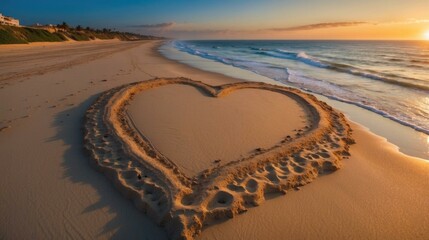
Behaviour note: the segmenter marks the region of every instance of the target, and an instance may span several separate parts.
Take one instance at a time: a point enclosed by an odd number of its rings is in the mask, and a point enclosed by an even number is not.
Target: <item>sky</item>
[[[184,39],[373,39],[377,40],[388,39],[400,40],[413,39],[429,39],[429,0],[265,0],[136,0],[0,0],[0,13],[20,19],[22,25],[41,24],[56,24],[64,21],[73,26],[79,25],[100,28],[108,28],[145,34]]]

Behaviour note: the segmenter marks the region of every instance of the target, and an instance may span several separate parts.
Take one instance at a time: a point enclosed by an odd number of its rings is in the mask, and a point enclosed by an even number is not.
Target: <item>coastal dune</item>
[[[149,41],[134,43],[115,43],[108,49],[97,43],[87,43],[93,46],[83,56],[72,52],[63,53],[71,56],[60,66],[55,66],[47,44],[46,48],[0,49],[1,61],[9,64],[7,68],[0,68],[1,131],[0,136],[0,192],[0,238],[8,239],[49,238],[72,238],[165,239],[178,236],[205,239],[282,239],[286,237],[304,239],[363,239],[427,239],[429,230],[429,204],[427,200],[429,193],[429,165],[427,161],[400,154],[394,146],[353,122],[349,128],[342,114],[308,95],[292,89],[257,83],[241,83],[243,80],[203,71],[163,58],[157,51],[160,42]],[[254,128],[252,133],[261,135],[257,142],[245,139],[249,146],[229,152],[231,161],[226,157],[215,163],[224,135],[220,133],[217,138],[204,138],[206,145],[219,141],[212,155],[205,156],[204,165],[187,167],[176,165],[174,158],[184,153],[167,150],[173,142],[170,137],[181,140],[194,123],[212,132],[217,129],[201,125],[204,115],[195,118],[197,123],[187,122],[173,127],[179,131],[169,132],[150,132],[147,126],[165,130],[174,123],[163,118],[163,114],[179,114],[185,110],[166,103],[177,102],[177,96],[188,96],[181,100],[188,105],[192,103],[203,104],[202,98],[222,92],[222,87],[231,89],[212,101],[221,101],[230,97],[253,106],[258,103],[247,98],[266,88],[273,90],[266,100],[282,98],[279,108],[285,105],[291,107],[282,113],[275,109],[265,109],[266,105],[256,106],[252,110],[278,116],[279,122],[265,132]],[[302,154],[287,159],[271,157],[273,153],[289,155],[294,143],[298,151],[308,148]],[[312,161],[327,162],[326,171],[310,171]],[[154,114],[153,99],[169,111]],[[320,140],[326,131],[346,138]],[[252,128],[262,121],[268,125],[272,121],[257,118],[248,122]],[[211,112],[227,114],[228,108],[210,106]],[[32,63],[42,62],[45,57],[50,64],[28,69]],[[194,141],[185,149],[191,156],[196,148]],[[255,164],[249,168],[239,155],[246,159],[252,158]],[[121,99],[125,100],[113,112],[112,104]],[[195,219],[191,213],[182,218],[181,212],[198,213]],[[317,156],[311,156],[313,150],[310,146],[318,147]],[[303,168],[299,163],[302,156],[307,157]],[[234,119],[232,115],[219,121],[230,122]],[[283,185],[287,179],[299,175],[304,177],[289,179],[289,185]],[[174,118],[185,121],[191,114]],[[100,174],[90,167],[90,163],[104,173]],[[291,93],[288,97],[279,94],[279,90]],[[112,113],[110,120],[103,115],[104,111]],[[303,102],[290,99],[292,95],[300,97]],[[18,53],[23,61],[12,61]],[[303,135],[299,136],[294,129],[302,129]],[[114,162],[128,155],[127,161]],[[278,126],[285,120],[291,125]],[[192,110],[200,112],[206,110],[198,107]],[[248,205],[242,200],[251,196]],[[324,158],[323,148],[330,157]],[[120,124],[126,120],[135,124]],[[262,193],[252,194],[257,188]],[[84,152],[84,146],[93,153]],[[317,141],[310,140],[314,133]],[[82,126],[86,133],[84,141]],[[263,193],[268,188],[271,194]],[[73,45],[63,45],[73,49]]]

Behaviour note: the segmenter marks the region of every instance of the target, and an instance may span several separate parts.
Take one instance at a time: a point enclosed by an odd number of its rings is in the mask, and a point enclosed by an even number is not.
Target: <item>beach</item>
[[[149,139],[143,143],[155,148],[173,162],[164,164],[168,167],[150,171],[148,183],[171,193],[184,189],[188,180],[210,168],[223,173],[217,165],[227,164],[235,159],[257,159],[265,154],[271,158],[277,149],[295,147],[325,149],[330,157],[308,158],[300,168],[298,162],[287,165],[289,173],[279,172],[281,161],[270,159],[278,179],[260,177],[272,170],[254,165],[257,183],[270,183],[261,188],[263,192],[252,206],[234,204],[233,219],[219,217],[220,221],[210,220],[213,204],[202,201],[202,208],[184,206],[186,198],[182,196],[181,202],[175,205],[202,212],[207,222],[201,225],[198,239],[364,239],[427,239],[429,230],[429,181],[429,164],[427,160],[411,157],[399,152],[397,147],[359,125],[344,119],[338,111],[330,109],[307,94],[271,85],[249,84],[253,89],[234,90],[246,87],[242,79],[202,70],[165,58],[158,51],[161,41],[122,42],[116,41],[98,41],[83,44],[73,43],[0,47],[0,130],[1,221],[0,238],[9,239],[47,238],[122,239],[166,239],[175,235],[165,229],[169,224],[168,220],[156,220],[160,213],[144,213],[152,207],[142,207],[134,194],[124,194],[124,186],[135,185],[142,176],[133,162],[125,166],[134,178],[132,184],[126,176],[108,176],[106,168],[112,166],[119,167],[112,162],[93,161],[99,152],[88,154],[87,149],[97,149],[103,128],[96,122],[97,117],[116,128],[107,133],[115,136],[124,133],[122,143],[134,144],[127,129],[114,121],[132,121],[139,134]],[[209,198],[221,196],[222,202],[228,204],[229,198],[240,199],[250,195],[250,188],[238,190],[251,181],[243,177],[232,190],[228,181],[208,178],[219,185],[210,192],[201,191]],[[354,142],[332,138],[323,144],[306,138],[315,133],[326,134],[327,129]],[[292,182],[288,189],[278,188],[282,173],[285,177],[303,175],[303,183]],[[320,176],[312,172],[308,163],[318,161],[322,165],[326,162],[332,168],[319,168]],[[121,115],[122,107],[117,101],[128,100],[128,91],[134,94],[125,116]],[[235,172],[238,165],[231,165],[226,172],[234,177],[241,174]],[[268,186],[277,186],[275,193],[264,195]],[[125,153],[120,152],[105,158],[118,159]],[[96,116],[97,109],[113,115]],[[155,159],[142,161],[157,167]],[[225,85],[225,96],[218,96],[223,90],[216,87]],[[105,147],[118,146],[108,139]],[[201,91],[208,91],[214,99],[204,96]],[[167,176],[169,185],[158,180]],[[293,136],[290,141],[282,138],[287,136]],[[141,152],[153,157],[147,150]],[[233,207],[227,206],[224,214]],[[336,153],[339,148],[344,155]],[[286,106],[289,111],[281,112]],[[349,123],[352,131],[349,136]]]

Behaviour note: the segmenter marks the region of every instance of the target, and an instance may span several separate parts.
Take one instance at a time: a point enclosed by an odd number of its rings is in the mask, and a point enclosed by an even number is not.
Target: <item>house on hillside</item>
[[[19,20],[17,19],[15,19],[11,17],[5,16],[0,13],[0,25],[18,26],[20,26],[19,24]]]
[[[32,28],[42,29],[50,32],[51,33],[58,32],[59,30],[59,28],[58,28],[52,24],[48,24],[44,25],[37,23],[30,26]]]

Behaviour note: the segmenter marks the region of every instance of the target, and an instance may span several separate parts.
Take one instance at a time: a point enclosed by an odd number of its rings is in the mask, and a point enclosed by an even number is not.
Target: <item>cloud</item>
[[[130,27],[138,28],[155,29],[162,29],[171,27],[175,25],[177,23],[173,22],[164,22],[166,23],[149,24],[134,25]]]
[[[225,39],[229,38],[233,39],[252,38],[266,38],[269,36],[277,38],[283,37],[288,37],[293,38],[305,33],[300,31],[308,31],[322,29],[349,27],[365,25],[370,25],[379,26],[391,24],[411,24],[428,23],[429,19],[403,19],[405,20],[379,22],[375,21],[348,21],[326,22],[312,24],[291,26],[282,28],[277,27],[254,29],[245,29],[235,28],[231,29],[225,28],[218,28],[215,26],[209,25],[209,26],[191,22],[164,22],[151,24],[131,25],[128,26],[129,31],[136,31],[142,34],[184,39]]]
[[[321,23],[313,24],[296,26],[292,27],[280,28],[271,28],[266,30],[277,31],[298,31],[309,30],[320,29],[329,28],[344,27],[355,26],[365,24],[369,24],[369,22],[362,22],[355,21],[357,22],[339,22]]]
[[[412,21],[414,22],[412,23],[429,23],[429,19],[416,19]]]
[[[405,21],[398,22],[394,22],[392,23],[407,24],[414,24],[425,23],[429,23],[429,19],[408,19]]]

